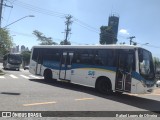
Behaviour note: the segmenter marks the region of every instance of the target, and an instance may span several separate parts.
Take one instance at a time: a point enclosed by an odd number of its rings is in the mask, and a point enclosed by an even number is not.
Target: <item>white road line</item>
[[[23,106],[31,106],[40,105],[53,104],[57,102],[53,101],[52,102],[48,102],[36,103],[27,104],[23,104]]]
[[[5,78],[4,76],[0,76],[0,79]]]
[[[15,79],[15,78],[19,78],[17,77],[16,76],[11,74],[12,75],[8,75],[11,77]]]
[[[41,78],[33,75],[29,75],[29,76],[37,79],[41,79]]]
[[[74,99],[77,101],[88,100],[93,100],[95,98],[82,98],[78,99]]]
[[[22,77],[26,79],[30,79],[30,78],[24,75],[19,75]]]

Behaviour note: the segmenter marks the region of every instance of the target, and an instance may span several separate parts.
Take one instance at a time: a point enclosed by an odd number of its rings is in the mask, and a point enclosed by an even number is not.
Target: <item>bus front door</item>
[[[63,80],[71,80],[71,70],[72,66],[73,52],[63,52],[62,59],[61,57],[61,62],[59,74],[59,78]]]
[[[132,73],[133,67],[134,55],[133,53],[123,52],[119,54],[118,65],[118,67],[116,77],[115,89],[116,91],[120,91],[123,92],[123,91],[127,92],[131,92],[131,87]]]
[[[36,75],[40,75],[41,73],[42,61],[42,57],[39,52],[38,54],[36,67],[36,72],[35,70],[36,74]]]

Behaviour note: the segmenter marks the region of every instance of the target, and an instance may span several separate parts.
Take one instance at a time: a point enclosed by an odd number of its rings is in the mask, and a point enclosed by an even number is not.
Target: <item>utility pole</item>
[[[3,4],[5,7],[7,7],[13,8],[13,6],[11,6],[4,4],[3,3],[3,0],[1,0],[0,7],[0,27],[1,29],[2,18],[2,14]]]
[[[133,41],[131,40],[136,37],[134,36],[132,36],[127,39],[130,39],[130,45],[131,45]]]
[[[3,2],[3,0],[1,0],[0,7],[0,29],[1,27],[2,14]]]
[[[65,36],[64,45],[67,45],[68,43],[68,37],[70,33],[71,30],[70,25],[71,25],[73,21],[71,21],[72,16],[70,15],[69,15],[65,17],[66,19],[65,23],[66,27],[64,34],[65,32]]]

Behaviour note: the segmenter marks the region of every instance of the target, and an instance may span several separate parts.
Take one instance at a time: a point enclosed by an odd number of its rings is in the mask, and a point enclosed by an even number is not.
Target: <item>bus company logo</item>
[[[11,114],[11,112],[2,112],[2,117],[12,117]]]

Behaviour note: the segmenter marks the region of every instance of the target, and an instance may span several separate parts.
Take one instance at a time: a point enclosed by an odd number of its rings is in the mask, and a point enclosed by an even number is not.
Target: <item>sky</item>
[[[81,45],[88,44],[90,45],[99,44],[100,26],[108,26],[108,19],[110,15],[114,15],[119,16],[118,40],[117,44],[124,42],[129,45],[129,37],[134,36],[136,37],[132,40],[138,43],[138,45],[152,52],[153,56],[160,58],[160,37],[159,39],[160,31],[160,0],[44,0],[4,0],[4,4],[9,6],[13,6],[13,8],[3,6],[2,15],[2,21],[1,26],[2,28],[6,26],[9,31],[15,45],[24,45],[30,49],[35,45],[39,44],[36,37],[33,35],[33,31],[37,30],[43,33],[47,37],[52,37],[54,42],[60,43],[60,41],[64,40],[64,35],[66,16],[71,15],[72,17],[71,33],[69,39],[72,45]],[[33,15],[36,17],[24,17],[29,15]]]

